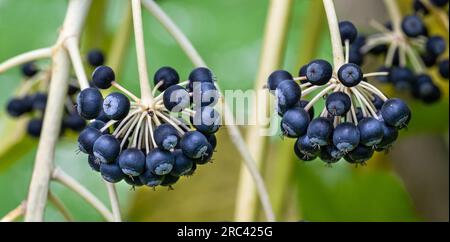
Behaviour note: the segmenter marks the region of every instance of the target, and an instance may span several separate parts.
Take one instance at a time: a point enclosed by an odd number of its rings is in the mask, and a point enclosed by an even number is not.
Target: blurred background
[[[277,216],[283,221],[449,221],[449,167],[448,90],[445,95],[440,102],[430,105],[408,99],[413,113],[413,119],[407,131],[402,131],[400,139],[389,154],[378,154],[364,167],[356,168],[342,161],[330,168],[319,161],[304,163],[295,158],[291,142],[284,141],[278,136],[270,137],[263,174],[273,201],[278,205]],[[160,0],[161,7],[172,17],[197,48],[216,75],[223,89],[251,89],[257,73],[269,0]],[[125,221],[233,221],[241,161],[224,128],[218,134],[218,144],[213,163],[200,167],[195,175],[177,183],[174,190],[139,188],[132,190],[122,181],[118,186]],[[20,53],[53,44],[65,14],[66,1],[48,0],[0,0],[0,62]],[[16,206],[26,197],[38,141],[25,135],[26,120],[10,118],[2,107],[0,113],[0,190],[2,194],[0,201],[0,218]],[[294,73],[309,59],[316,58],[332,59],[328,28],[321,9],[313,4],[314,0],[294,0],[287,39],[286,52],[282,67]],[[150,76],[162,65],[169,65],[177,69],[182,78],[186,78],[193,66],[172,38],[149,13],[144,11],[145,38]],[[110,44],[122,20],[127,0],[95,0],[96,11],[90,14],[83,49],[83,55],[92,47],[104,50],[108,59]],[[99,174],[91,171],[84,154],[76,154],[76,133],[61,137],[56,153],[56,163],[107,203],[107,193]],[[362,33],[372,33],[367,21],[374,18],[382,22],[388,19],[381,0],[335,0],[339,18],[354,21]],[[101,221],[101,216],[79,197],[58,184],[52,184],[52,189],[79,221]],[[139,93],[134,43],[130,41],[128,50],[123,57],[118,81],[135,93]],[[4,107],[21,83],[20,70],[16,68],[0,75],[0,106]],[[318,15],[322,23],[317,33],[318,41],[307,41],[311,35],[308,21]],[[63,217],[50,204],[46,211],[46,221],[62,221]],[[405,12],[410,12],[411,0],[399,0]],[[390,95],[403,96],[385,87],[380,87]],[[306,48],[312,52],[312,57],[305,58],[302,52]],[[280,189],[279,179],[287,180]],[[265,220],[261,213],[257,220]],[[283,170],[282,175],[273,171]],[[43,60],[40,65],[49,64]]]

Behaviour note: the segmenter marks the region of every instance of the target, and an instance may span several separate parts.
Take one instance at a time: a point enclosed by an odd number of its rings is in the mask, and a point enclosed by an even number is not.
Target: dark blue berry
[[[97,49],[92,49],[94,50],[90,50],[87,55],[87,60],[90,65],[94,67],[97,67],[103,65],[105,60],[104,55],[102,51]]]
[[[380,110],[382,107],[384,103],[383,99],[377,95],[373,93],[371,101],[377,110]]]
[[[164,83],[157,89],[161,92],[174,85],[178,84],[180,80],[180,78],[176,70],[170,67],[166,66],[167,67],[162,67],[155,73],[153,81],[154,81],[154,85],[156,85],[160,82]]]
[[[103,110],[102,106],[101,109],[101,111],[100,112],[96,118],[96,120],[99,120],[104,122],[105,123],[106,123],[111,120],[106,114]]]
[[[290,109],[294,109],[298,108],[303,109],[309,104],[309,101],[307,100],[299,100],[293,107],[289,107],[289,108],[278,105],[277,108],[278,115],[281,117],[285,114],[286,111]],[[313,106],[311,106],[308,111],[308,113],[311,121],[313,119],[315,115],[315,111]]]
[[[169,187],[174,184],[178,181],[180,177],[178,176],[173,176],[169,174],[167,175],[165,175],[160,185],[163,186],[169,186]]]
[[[328,62],[324,60],[315,60],[308,64],[308,65],[306,73],[307,79],[311,84],[316,85],[325,85],[331,79],[333,71],[333,69],[332,65]]]
[[[103,163],[111,163],[115,161],[119,155],[120,153],[120,144],[118,140],[113,136],[108,134],[103,134],[105,135],[100,136],[95,142],[93,146],[93,155]]]
[[[124,176],[124,181],[129,185],[134,187],[138,187],[144,185],[141,180],[139,176]]]
[[[173,153],[175,160],[173,167],[173,168],[170,174],[174,176],[183,176],[189,173],[193,167],[194,161],[188,157],[184,155],[182,151],[180,150],[175,150]]]
[[[206,151],[200,158],[194,159],[193,158],[194,163],[199,164],[197,165],[202,165],[208,163],[210,161],[211,161],[214,151],[211,145],[208,143]]]
[[[346,93],[342,92],[336,92],[329,94],[326,100],[326,107],[328,112],[334,116],[340,116],[344,115],[350,110],[351,106],[351,102],[350,98]]]
[[[357,107],[355,111],[356,118],[358,122],[364,118],[364,116],[361,108],[359,107]]]
[[[425,15],[429,14],[429,10],[428,9],[422,2],[422,0],[414,0],[413,5],[414,11],[417,13],[421,13]]]
[[[73,114],[70,114],[65,117],[64,116],[63,123],[64,127],[68,128],[72,130],[77,131],[79,132],[83,130],[86,125],[86,124],[85,120],[76,113],[71,113]]]
[[[445,52],[447,45],[446,47],[446,42],[442,37],[438,36],[433,36],[429,38],[428,39],[426,43],[426,49],[429,54],[436,56],[438,56]]]
[[[388,83],[390,81],[389,76],[390,75],[381,75],[383,76],[379,76],[375,77],[376,80],[383,83]],[[389,73],[391,69],[391,68],[384,66],[382,66],[377,69],[377,72],[387,72]]]
[[[439,71],[440,75],[444,78],[449,79],[449,59],[446,59],[442,61],[439,64]]]
[[[310,120],[309,114],[302,108],[295,108],[289,110],[285,112],[281,121],[281,130],[284,135],[291,138],[294,138],[302,136],[306,133]]]
[[[361,144],[360,145],[356,147],[353,151],[349,152],[345,157],[348,162],[354,164],[363,164],[367,161],[373,156],[374,152],[374,150],[370,147],[365,146]]]
[[[93,147],[96,140],[102,135],[101,132],[97,129],[90,127],[86,127],[80,134],[78,138],[78,144],[80,151],[81,151],[87,154],[93,154]]]
[[[108,118],[112,119],[113,120],[120,120],[126,117],[130,109],[130,102],[128,98],[123,94],[121,93],[115,92],[110,94],[104,99],[103,104],[103,110]]]
[[[423,22],[419,16],[415,15],[409,15],[405,17],[404,17],[402,21],[401,26],[403,31],[407,36],[412,37],[414,38],[424,34],[426,32],[424,23]]]
[[[336,163],[342,159],[344,157],[345,153],[341,151],[336,147],[332,145],[328,145],[326,146],[321,148],[320,154],[319,156],[322,161],[328,164],[331,164]]]
[[[104,180],[105,180],[110,183],[116,183],[121,181],[125,176],[125,175],[122,171],[117,162],[112,162],[114,163],[101,163],[100,166],[100,172]]]
[[[80,116],[86,119],[93,119],[97,117],[100,113],[102,109],[103,99],[102,95],[98,89],[94,88],[86,88],[80,92],[77,98],[77,111]]]
[[[111,85],[112,82],[115,81],[115,74],[114,72],[110,67],[106,66],[98,66],[94,71],[92,75],[92,80],[95,86],[102,89],[107,89],[112,86]]]
[[[360,133],[357,127],[352,123],[346,122],[347,123],[342,123],[336,126],[333,133],[333,143],[336,148],[341,151],[345,153],[349,152],[357,147],[360,141]]]
[[[214,108],[208,106],[204,107],[203,107],[199,110],[197,110],[193,118],[193,124],[197,131],[198,131],[204,134],[212,134],[218,131],[221,123],[221,119],[220,115]]]
[[[28,62],[30,63],[23,64],[21,68],[22,74],[27,77],[32,77],[39,72],[39,68],[37,66],[34,62]]]
[[[280,107],[287,108],[295,106],[299,101],[301,97],[301,90],[299,86],[295,81],[291,80],[285,80],[280,83],[276,89],[275,94],[277,98],[277,103]]]
[[[329,141],[333,131],[333,126],[331,122],[326,118],[324,118],[320,117],[320,118],[313,119],[310,123],[307,130],[307,134],[312,144],[318,146],[322,146],[327,145]]]
[[[168,151],[163,150],[159,148],[155,148],[148,153],[146,157],[146,169],[152,172],[157,175],[164,175],[168,174],[172,171],[175,160],[175,159],[172,153]]]
[[[190,106],[190,96],[188,92],[185,88],[178,85],[175,85],[168,87],[165,91],[163,95],[163,102],[166,109],[172,112],[179,112],[186,108]]]
[[[425,74],[421,74],[416,77],[416,82],[413,89],[413,96],[422,100],[427,103],[430,103],[435,102],[439,100],[441,96],[441,92],[439,88],[434,84],[430,76],[429,76]]]
[[[218,101],[219,97],[219,93],[213,82],[194,82],[193,85],[193,101],[196,105],[205,106],[211,106],[215,105]]]
[[[104,122],[100,120],[94,120],[94,121],[88,124],[87,126],[95,129],[100,130],[105,126],[105,122]]]
[[[415,76],[413,72],[408,68],[404,67],[396,67],[392,68],[389,74],[389,78],[390,80],[398,90],[409,90],[415,81]]]
[[[47,94],[38,92],[31,96],[32,106],[34,110],[37,110],[44,111],[46,107],[47,101]]]
[[[126,149],[121,152],[118,158],[118,163],[123,173],[129,176],[137,176],[143,173],[144,171],[146,161],[146,157],[142,151],[138,149],[134,148],[129,148],[131,149]]]
[[[369,117],[362,119],[358,124],[358,128],[360,132],[360,143],[366,146],[371,147],[372,147],[380,142],[383,138],[383,130],[382,123],[378,120],[374,118]]]
[[[175,148],[178,144],[180,139],[178,132],[172,125],[166,123],[159,126],[154,130],[154,137],[155,141],[159,148],[166,150],[170,150]]]
[[[339,23],[339,29],[341,37],[342,43],[345,44],[345,42],[347,39],[350,43],[350,44],[354,42],[358,34],[356,27],[351,22],[347,21],[342,21],[340,22]]]
[[[449,0],[430,0],[431,3],[437,7],[444,7],[448,4]]]
[[[306,157],[313,158],[317,157],[320,151],[320,147],[311,143],[309,137],[306,135],[299,137],[296,142],[295,147],[299,150],[297,151],[303,155],[300,155],[304,158]]]
[[[146,170],[144,173],[139,176],[139,178],[142,184],[143,184],[150,187],[155,187],[161,184],[163,180],[164,176],[160,176],[155,174],[149,170]]]
[[[189,77],[189,81],[192,82],[213,82],[214,80],[214,76],[212,72],[208,68],[202,67],[200,67],[195,69],[190,73]]]
[[[101,164],[99,160],[94,157],[96,156],[92,155],[89,155],[88,158],[88,163],[91,168],[95,171],[100,172],[100,166]]]
[[[18,117],[27,112],[28,108],[26,102],[21,98],[13,98],[8,101],[7,108],[6,108],[8,113],[13,117]]]
[[[386,124],[385,122],[381,122],[381,123],[383,130],[383,138],[376,146],[377,149],[387,149],[391,147],[397,139],[398,137],[398,132],[397,128],[394,127]]]
[[[411,118],[411,112],[409,108],[406,104],[405,102],[400,99],[394,98],[395,99],[390,99],[386,101],[381,110],[381,114],[384,121],[389,125],[396,127],[400,129],[406,127],[409,122]]]
[[[279,70],[272,72],[268,78],[267,85],[268,89],[272,92],[274,92],[277,88],[279,84],[283,81],[288,80],[293,80],[293,79],[292,75],[288,72],[284,70]]]
[[[217,139],[215,135],[213,134],[206,134],[205,136],[212,147],[213,151],[216,148],[217,144]]]
[[[349,64],[345,64],[339,68],[338,73],[338,77],[341,83],[346,86],[348,87],[352,87],[357,85],[362,81],[363,77],[363,73],[361,69],[358,65],[351,63],[347,63]]]
[[[191,159],[196,159],[200,158],[204,156],[211,145],[209,143],[205,136],[201,133],[197,131],[190,131],[185,133],[180,142],[180,146],[184,154],[188,157],[193,158]]]
[[[349,63],[351,63],[359,66],[363,64],[364,62],[364,55],[359,51],[361,50],[351,47],[349,53]]]
[[[36,138],[40,136],[42,128],[43,123],[42,119],[33,119],[29,121],[27,127],[27,133],[31,136]]]

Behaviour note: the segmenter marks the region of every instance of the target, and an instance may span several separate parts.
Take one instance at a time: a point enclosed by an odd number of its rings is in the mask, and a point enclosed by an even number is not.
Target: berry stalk
[[[345,62],[342,40],[341,39],[339,28],[339,24],[333,0],[323,0],[324,5],[330,31],[332,47],[333,54],[333,58],[334,66],[335,70],[338,70]]]

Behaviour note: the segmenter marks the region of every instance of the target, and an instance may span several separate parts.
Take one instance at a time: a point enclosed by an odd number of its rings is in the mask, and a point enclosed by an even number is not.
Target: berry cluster
[[[278,114],[281,118],[280,128],[284,136],[297,139],[294,150],[300,160],[309,161],[319,158],[328,164],[336,163],[343,158],[351,164],[363,164],[371,158],[375,151],[386,151],[391,147],[398,137],[398,130],[406,127],[411,117],[411,112],[405,103],[399,99],[389,99],[380,91],[368,82],[366,78],[388,75],[385,73],[372,73],[364,74],[359,66],[349,62],[350,46],[357,38],[357,30],[351,22],[340,22],[339,26],[342,41],[345,45],[345,63],[340,66],[333,67],[330,63],[324,60],[315,60],[302,67],[299,72],[299,77],[293,77],[289,72],[282,70],[275,71],[268,78],[267,88],[276,97]],[[315,117],[314,106],[321,98],[325,98],[325,106],[320,114]],[[304,98],[313,93],[317,93],[310,101]]]
[[[6,108],[10,116],[15,117],[20,117],[26,114],[29,115],[30,119],[27,126],[27,133],[33,137],[39,137],[41,132],[43,121],[44,112],[46,107],[47,99],[47,91],[51,77],[51,70],[41,70],[36,63],[32,62],[22,65],[21,72],[25,79],[17,96],[10,99]],[[72,78],[68,88],[65,108],[63,120],[61,126],[61,135],[68,129],[79,133],[86,126],[86,122],[79,116],[74,107],[75,99],[76,95],[79,91],[76,79]],[[103,64],[104,60],[102,52],[98,50],[91,50],[87,56],[87,60],[90,66],[95,67]]]
[[[448,0],[415,0],[414,5],[415,13],[410,15],[405,16],[397,22],[393,21],[383,25],[375,21],[370,22],[379,33],[367,37],[359,36],[351,48],[350,55],[351,62],[355,63],[360,65],[367,54],[378,55],[384,55],[384,64],[377,70],[390,72],[387,77],[380,77],[376,79],[382,83],[388,83],[393,85],[397,90],[411,93],[412,97],[421,100],[426,103],[432,103],[438,101],[441,97],[441,91],[434,80],[427,73],[428,69],[436,67],[439,71],[442,78],[448,80],[449,76],[449,66],[448,55],[445,55],[447,44],[444,37],[436,35],[430,35],[423,17],[430,12],[429,8],[440,8],[445,9],[448,5]],[[448,11],[444,11],[446,17],[448,23]]]
[[[79,148],[82,152],[88,154],[88,162],[92,169],[101,173],[103,179],[111,183],[116,183],[123,180],[132,186],[140,186],[145,185],[153,188],[160,185],[170,187],[177,182],[181,176],[188,176],[193,174],[197,166],[211,161],[216,144],[215,134],[220,126],[220,115],[213,107],[218,101],[219,95],[212,72],[206,68],[196,68],[190,73],[188,81],[180,83],[180,77],[176,70],[170,67],[162,67],[154,74],[154,86],[151,103],[138,98],[117,83],[114,72],[109,66],[98,66],[92,74],[92,80],[95,87],[84,89],[79,93],[77,101],[77,110],[80,116],[87,120],[91,120],[90,124],[81,132],[78,138]],[[120,92],[112,92],[104,98],[98,89],[109,89],[112,85],[130,97],[132,100]]]

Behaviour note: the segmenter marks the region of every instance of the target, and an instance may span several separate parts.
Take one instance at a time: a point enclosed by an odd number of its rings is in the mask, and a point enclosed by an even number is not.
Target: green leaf
[[[299,208],[302,214],[302,218],[308,221],[417,221],[418,219],[414,213],[410,199],[400,181],[392,172],[369,169],[351,169],[348,164],[343,163],[339,164],[332,168],[327,168],[319,161],[315,161],[314,164],[309,164],[300,165],[297,170],[298,194]]]

